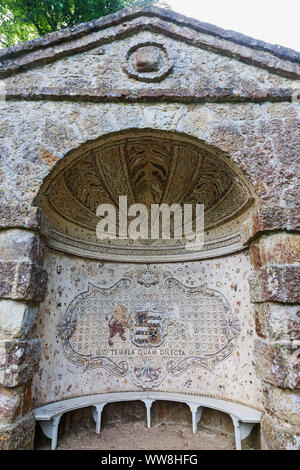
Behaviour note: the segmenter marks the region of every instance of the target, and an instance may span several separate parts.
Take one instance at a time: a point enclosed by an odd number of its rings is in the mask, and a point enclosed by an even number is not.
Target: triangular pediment
[[[174,12],[155,7],[144,6],[139,8],[125,9],[115,14],[68,29],[59,31],[32,41],[26,42],[0,52],[0,77],[5,78],[8,97],[19,98],[73,99],[79,98],[87,100],[100,101],[119,99],[128,100],[158,99],[189,101],[192,97],[196,100],[248,100],[260,101],[266,99],[290,99],[295,87],[293,81],[300,78],[300,53],[278,46],[273,46],[211,25],[187,18]]]

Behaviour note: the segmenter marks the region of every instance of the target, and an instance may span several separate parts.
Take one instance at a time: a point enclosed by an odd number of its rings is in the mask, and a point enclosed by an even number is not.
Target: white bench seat
[[[247,437],[255,424],[260,422],[261,412],[249,407],[224,400],[211,398],[203,396],[162,392],[149,392],[123,392],[106,394],[92,395],[69,399],[49,404],[33,410],[37,421],[39,422],[44,433],[47,437],[51,439],[51,448],[56,449],[57,441],[58,428],[61,416],[65,413],[70,411],[87,407],[92,407],[93,417],[96,423],[96,433],[99,434],[101,429],[101,416],[103,408],[108,403],[139,400],[144,402],[147,412],[147,427],[150,428],[151,424],[151,407],[154,401],[160,400],[180,402],[188,405],[192,414],[192,425],[193,433],[197,432],[197,424],[200,422],[203,408],[209,408],[221,411],[230,415],[234,426],[236,447],[237,451],[241,449],[241,440]]]

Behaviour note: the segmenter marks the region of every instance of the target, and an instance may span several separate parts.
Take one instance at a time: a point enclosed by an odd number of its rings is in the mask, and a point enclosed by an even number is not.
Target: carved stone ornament
[[[126,55],[126,61],[123,67],[124,70],[130,77],[143,82],[157,82],[162,80],[171,72],[173,65],[173,61],[169,56],[166,46],[160,43],[149,41],[151,42],[140,43],[136,44],[129,49]]]

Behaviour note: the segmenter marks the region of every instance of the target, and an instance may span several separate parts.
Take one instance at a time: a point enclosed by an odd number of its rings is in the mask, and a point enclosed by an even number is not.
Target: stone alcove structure
[[[299,170],[299,106],[296,93],[300,75],[299,54],[186,18],[156,7],[131,9],[0,52],[0,73],[6,99],[2,101],[1,148],[2,162],[0,324],[0,444],[2,448],[27,448],[33,445],[34,423],[32,407],[66,398],[110,391],[150,389],[204,394],[243,403],[263,411],[261,426],[262,446],[267,449],[295,448],[299,447],[299,199],[297,194]],[[192,254],[176,243],[99,243],[95,236],[95,209],[100,202],[116,202],[118,196],[126,194],[130,202],[157,203],[205,203],[205,244],[201,251]],[[136,334],[146,317],[153,325],[143,337]]]

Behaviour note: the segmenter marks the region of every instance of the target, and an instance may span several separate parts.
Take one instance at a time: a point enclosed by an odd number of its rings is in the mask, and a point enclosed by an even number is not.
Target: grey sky
[[[187,16],[222,27],[226,29],[231,29],[264,41],[275,44],[279,44],[300,51],[300,0],[207,0],[203,1],[199,0],[167,0],[172,9]]]

